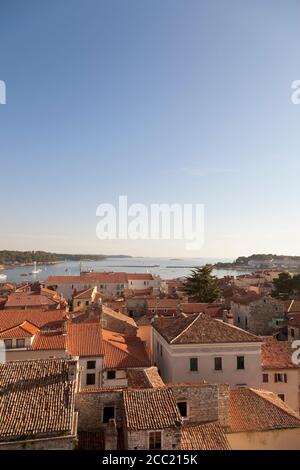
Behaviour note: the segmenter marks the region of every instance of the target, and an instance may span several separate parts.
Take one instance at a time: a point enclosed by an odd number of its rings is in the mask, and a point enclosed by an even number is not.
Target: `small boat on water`
[[[7,279],[7,275],[3,274],[0,274],[0,282],[5,282]]]
[[[40,273],[42,271],[41,269],[37,269],[37,264],[38,263],[34,262],[34,268],[32,272],[29,274],[34,274],[32,275]]]

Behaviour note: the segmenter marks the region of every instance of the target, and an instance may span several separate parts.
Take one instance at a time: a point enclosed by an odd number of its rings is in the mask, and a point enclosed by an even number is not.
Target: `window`
[[[181,401],[177,403],[179,411],[182,417],[187,417],[187,402],[185,401]]]
[[[95,369],[96,367],[96,361],[87,361],[87,369]]]
[[[287,381],[287,374],[285,373],[283,374],[279,373],[275,373],[274,375],[274,379],[275,383],[282,382],[287,383],[288,379]]]
[[[5,348],[6,349],[12,349],[12,340],[10,339],[6,339],[4,340]]]
[[[295,329],[291,328],[290,333],[291,337],[293,337],[294,339],[295,334],[294,330]]]
[[[198,358],[190,358],[190,371],[198,371]]]
[[[150,432],[149,435],[149,449],[152,450],[161,450],[162,446],[161,445],[161,433],[160,431],[156,431],[154,432]]]
[[[269,379],[268,374],[266,373],[264,373],[262,377],[263,377],[263,383],[268,383]]]
[[[113,406],[105,406],[103,409],[103,423],[107,423],[111,420],[109,419],[115,419],[115,407]]]
[[[95,385],[95,374],[88,373],[86,377],[86,385]]]
[[[17,339],[16,342],[16,347],[19,348],[25,348],[25,339]]]
[[[81,303],[80,301],[77,301],[77,306],[79,307]]]
[[[222,357],[215,357],[214,360],[214,368],[217,372],[218,371],[222,370]]]
[[[249,328],[248,327],[248,320],[246,316],[245,318],[245,329]]]
[[[240,370],[245,369],[245,365],[244,356],[237,356],[237,369]]]
[[[87,307],[89,305],[89,301],[87,301],[85,303]]]
[[[161,343],[160,348],[160,354],[162,357],[163,353],[163,348]]]
[[[114,370],[108,370],[107,373],[107,379],[112,380],[116,378],[116,371]]]
[[[237,321],[239,325],[240,323],[240,317],[238,315]]]
[[[278,397],[283,401],[285,401],[285,395],[283,394],[278,394]]]

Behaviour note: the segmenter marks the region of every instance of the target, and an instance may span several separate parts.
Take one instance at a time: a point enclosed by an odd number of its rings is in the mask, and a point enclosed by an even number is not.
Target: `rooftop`
[[[68,381],[68,362],[63,360],[52,360],[48,359],[35,361],[17,361],[4,364],[0,364],[0,441],[11,441],[25,439],[40,438],[53,435],[64,435],[72,433],[74,417],[74,399],[75,381]]]
[[[263,431],[288,428],[300,428],[300,417],[281,400],[278,396],[271,392],[247,388],[241,388],[230,391],[230,406],[229,411],[231,432]]]
[[[55,327],[63,323],[67,315],[65,310],[61,310],[53,309],[55,310],[41,309],[23,309],[19,310],[0,310],[0,332],[20,325],[25,321],[33,325],[38,328],[50,328]]]
[[[123,391],[124,408],[126,424],[126,428],[129,430],[150,430],[161,429],[178,426],[182,421],[172,390],[167,388],[163,388],[161,389],[129,390]]]
[[[184,425],[182,430],[181,447],[182,450],[230,450],[229,444],[223,429],[220,424],[216,423],[207,423],[205,424],[198,424]]]
[[[169,344],[196,344],[219,343],[259,342],[263,341],[259,337],[245,331],[237,327],[219,320],[213,319],[208,315],[202,313],[187,316],[183,315],[173,318],[158,318],[153,322],[153,326],[164,338]]]
[[[292,362],[292,356],[293,350],[291,346],[291,342],[287,341],[279,341],[272,337],[265,337],[262,346],[262,367],[265,369],[297,369],[300,367]]]

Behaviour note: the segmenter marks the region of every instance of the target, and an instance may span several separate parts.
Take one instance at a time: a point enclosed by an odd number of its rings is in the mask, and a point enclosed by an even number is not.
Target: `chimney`
[[[223,312],[223,322],[233,325],[234,324],[234,320],[233,315],[231,312],[231,310],[224,309]]]
[[[72,361],[68,361],[68,380],[70,381],[74,381],[77,379],[78,369],[78,365],[77,361],[76,361],[70,360]]]
[[[218,420],[220,424],[224,429],[228,428],[230,424],[229,421],[229,410],[230,390],[229,385],[225,384],[219,384],[218,387]]]
[[[115,419],[110,419],[107,425],[105,432],[105,450],[117,450],[117,446],[118,434],[116,426],[116,422]]]

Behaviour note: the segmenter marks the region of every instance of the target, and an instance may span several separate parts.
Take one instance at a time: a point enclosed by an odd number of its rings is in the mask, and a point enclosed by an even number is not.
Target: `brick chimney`
[[[105,450],[117,450],[118,432],[117,433],[116,423],[115,419],[110,419],[107,425],[105,432]]]
[[[232,325],[234,324],[234,320],[233,315],[231,312],[231,310],[224,309],[223,312],[223,320],[224,322]]]

